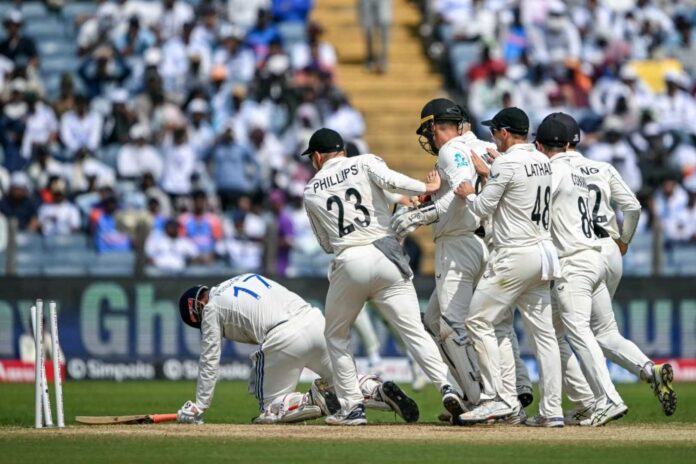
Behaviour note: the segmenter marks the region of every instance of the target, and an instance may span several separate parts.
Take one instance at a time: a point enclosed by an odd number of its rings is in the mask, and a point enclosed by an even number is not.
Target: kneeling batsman
[[[340,409],[340,404],[333,390],[333,376],[324,336],[324,318],[321,311],[275,281],[257,274],[242,274],[211,288],[201,285],[190,288],[180,297],[179,306],[182,319],[189,326],[200,329],[202,334],[197,389],[195,402],[187,401],[177,414],[178,421],[182,423],[202,424],[204,412],[209,408],[218,374],[223,338],[238,342],[259,345],[259,350],[251,354],[252,366],[248,389],[259,401],[260,415],[254,419],[254,423],[288,423],[309,420],[332,414]],[[393,410],[407,422],[418,421],[419,412],[416,403],[404,393],[396,383],[389,381],[383,382],[375,376],[359,376],[359,382],[366,406],[382,410]],[[320,376],[306,394],[295,391],[303,368],[309,368]]]

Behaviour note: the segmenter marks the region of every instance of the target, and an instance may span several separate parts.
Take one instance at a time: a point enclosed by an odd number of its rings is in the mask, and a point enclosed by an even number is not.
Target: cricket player
[[[594,193],[594,201],[591,209],[594,231],[600,246],[607,273],[604,281],[610,296],[613,297],[622,275],[622,257],[626,252],[636,229],[639,220],[641,207],[636,197],[611,164],[604,162],[587,159],[574,149],[580,141],[580,129],[574,118],[566,113],[553,113],[547,117],[557,120],[565,125],[569,138],[569,144],[566,154],[572,166],[580,171],[586,178],[590,191]],[[599,299],[600,295],[595,291],[592,309],[591,328],[605,356],[646,382],[650,384],[662,407],[665,415],[673,415],[676,409],[677,397],[672,386],[673,370],[671,364],[655,364],[631,341],[623,337],[619,331],[611,306],[603,305]],[[566,417],[566,423],[577,424],[589,419],[592,412],[591,408],[581,406]],[[561,347],[561,355],[564,372],[567,372],[568,359],[574,356],[572,352]],[[614,206],[623,212],[623,226],[620,231],[617,221]],[[570,385],[566,388],[578,395],[577,391],[582,389],[575,385]]]
[[[560,316],[562,327],[555,330],[562,330],[580,362],[580,366],[594,397],[595,406],[589,425],[599,426],[624,416],[628,410],[613,384],[601,349],[590,327],[593,303],[603,307],[602,312],[611,311],[611,298],[605,284],[606,267],[600,252],[601,247],[594,234],[589,190],[586,179],[580,170],[573,166],[565,151],[570,139],[565,125],[556,119],[546,117],[538,128],[535,142],[538,149],[549,157],[553,171],[551,193],[551,235],[558,252],[561,268],[561,278],[555,280],[552,290],[554,309]]]
[[[338,400],[331,390],[333,379],[331,364],[324,339],[324,319],[321,311],[275,281],[257,274],[242,274],[211,288],[201,285],[190,288],[180,298],[179,307],[182,320],[188,325],[201,330],[202,342],[196,398],[195,402],[187,401],[177,414],[178,422],[202,424],[204,411],[210,406],[218,373],[223,339],[260,345],[259,350],[252,354],[252,373],[249,385],[250,392],[258,399],[261,413],[253,423],[288,423],[313,419],[336,412],[339,408]],[[393,410],[408,422],[416,421],[419,415],[416,403],[404,394],[394,382],[381,382],[376,376],[356,376],[362,397],[368,407],[384,410]],[[320,376],[312,385],[309,392],[304,394],[295,391],[302,371],[306,366]]]
[[[556,251],[549,235],[551,207],[551,167],[547,158],[526,141],[530,123],[527,114],[515,107],[502,109],[492,119],[481,123],[491,128],[491,134],[501,154],[493,163],[487,183],[478,196],[472,183],[463,181],[454,192],[466,200],[468,209],[481,218],[491,218],[493,250],[485,271],[474,293],[465,326],[477,352],[483,383],[480,405],[459,416],[459,422],[466,424],[482,422],[509,417],[518,406],[515,388],[515,372],[511,345],[513,314],[510,308],[517,306],[523,319],[539,364],[541,397],[538,416],[528,419],[527,424],[560,427],[564,426],[561,405],[561,370],[559,349],[553,327],[550,299],[549,281],[560,274]]]
[[[365,301],[370,300],[404,341],[406,347],[443,395],[443,405],[452,413],[463,411],[464,404],[447,380],[448,371],[432,338],[428,336],[421,321],[417,296],[411,280],[412,274],[407,257],[389,225],[391,217],[384,190],[409,196],[434,193],[440,186],[440,179],[436,171],[430,173],[425,184],[389,169],[382,159],[370,154],[347,158],[343,140],[337,132],[329,129],[320,129],[313,134],[303,155],[309,155],[317,173],[305,187],[305,206],[316,237],[324,250],[335,255],[329,271],[329,289],[326,302],[326,341],[333,368],[336,391],[342,407],[341,411],[327,418],[326,423],[337,425],[365,424],[366,419],[350,344],[350,330]]]

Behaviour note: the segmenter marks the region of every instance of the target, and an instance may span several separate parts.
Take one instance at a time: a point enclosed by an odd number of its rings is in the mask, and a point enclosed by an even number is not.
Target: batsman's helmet
[[[179,300],[179,308],[181,317],[184,323],[192,327],[197,328],[201,328],[202,312],[202,305],[199,300],[200,297],[203,291],[207,291],[209,287],[202,285],[196,285],[185,291],[181,296]]]
[[[466,122],[470,122],[470,117],[466,111],[460,106],[448,99],[442,98],[438,98],[430,101],[423,107],[419,126],[416,132],[419,136],[419,142],[425,151],[437,156],[438,150],[434,145],[432,128],[434,123],[443,122],[453,122],[459,126]]]

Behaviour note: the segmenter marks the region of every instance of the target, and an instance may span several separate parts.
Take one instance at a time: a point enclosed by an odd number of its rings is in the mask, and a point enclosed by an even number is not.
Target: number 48
[[[541,220],[542,225],[545,230],[549,230],[549,208],[551,195],[551,191],[549,185],[545,188],[543,200],[544,204],[543,211],[542,209],[541,186],[539,186],[537,190],[536,198],[534,207],[532,213],[531,218],[538,226]]]

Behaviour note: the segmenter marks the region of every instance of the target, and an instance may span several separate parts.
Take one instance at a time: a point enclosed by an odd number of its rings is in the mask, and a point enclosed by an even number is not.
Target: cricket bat
[[[106,425],[129,424],[153,424],[176,421],[177,417],[176,413],[170,414],[158,414],[138,415],[116,416],[76,416],[76,422],[87,425]]]

